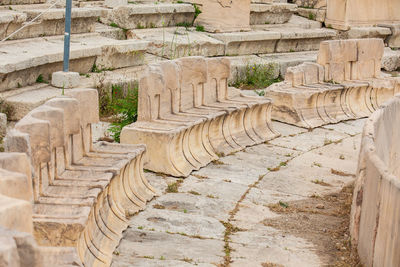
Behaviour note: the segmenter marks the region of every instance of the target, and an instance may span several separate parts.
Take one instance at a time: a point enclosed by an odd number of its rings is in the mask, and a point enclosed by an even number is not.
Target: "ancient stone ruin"
[[[398,143],[398,131],[396,127],[399,119],[400,112],[400,94],[380,107],[367,121],[364,127],[362,139],[360,156],[352,207],[351,222],[350,226],[353,244],[358,250],[362,264],[366,266],[396,266],[400,264],[400,261],[395,251],[398,249],[399,239],[399,219],[397,213],[397,209],[399,201],[399,181],[398,154],[400,149]]]
[[[113,267],[171,266],[270,267],[293,266],[354,266],[389,267],[400,266],[399,256],[398,172],[400,100],[400,3],[393,0],[206,0],[184,1],[73,0],[69,59],[64,58],[66,0],[0,0],[0,267],[96,266]]]
[[[140,90],[138,113],[138,122],[124,128],[121,134],[121,142],[129,144],[146,144],[148,151],[148,161],[145,167],[153,171],[165,173],[175,176],[187,176],[193,171],[205,166],[213,160],[218,159],[218,155],[227,155],[249,146],[261,143],[271,139],[278,135],[271,127],[270,114],[272,106],[270,100],[243,96],[232,88],[228,88],[227,80],[230,73],[230,61],[225,59],[207,59],[200,57],[188,57],[151,66],[140,82]]]
[[[272,114],[273,119],[308,128],[312,128],[331,123],[336,123],[343,120],[355,119],[368,116],[389,98],[400,92],[400,79],[384,76],[381,72],[381,63],[384,45],[382,39],[360,39],[358,40],[343,40],[322,42],[318,56],[317,63],[304,63],[295,67],[288,68],[284,82],[275,84],[268,89],[266,95],[273,99],[274,106]]]
[[[142,169],[145,145],[118,145],[102,142],[92,144],[91,125],[99,121],[97,91],[93,89],[76,89],[67,92],[66,96],[52,99],[29,113],[15,125],[15,129],[6,136],[6,149],[11,152],[22,152],[28,155],[32,166],[30,171],[28,159],[20,157],[25,160],[24,176],[19,175],[15,179],[24,180],[25,188],[14,189],[21,194],[19,198],[34,202],[33,207],[26,201],[26,208],[30,211],[25,215],[32,218],[22,221],[21,227],[13,225],[12,229],[33,233],[39,245],[51,247],[74,248],[70,253],[79,257],[82,263],[87,266],[110,265],[112,253],[119,242],[122,232],[127,226],[127,218],[144,208],[146,204],[154,195],[155,191],[147,182]],[[15,211],[5,209],[4,217],[12,216]],[[14,168],[18,168],[17,162],[13,162]]]

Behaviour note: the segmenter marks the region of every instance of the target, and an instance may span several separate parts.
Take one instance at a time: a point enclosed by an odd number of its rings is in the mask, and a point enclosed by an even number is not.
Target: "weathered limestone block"
[[[11,40],[0,44],[0,49],[2,52],[2,57],[0,63],[0,91],[6,91],[15,88],[19,88],[36,83],[39,77],[45,81],[51,80],[51,74],[62,69],[63,55],[63,36],[58,36],[49,38],[38,38],[22,40]],[[81,73],[87,73],[91,71],[95,63],[98,69],[110,68],[121,68],[143,64],[144,55],[147,46],[147,42],[138,40],[117,40],[103,37],[96,33],[85,35],[72,35],[70,57],[70,71]],[[32,102],[22,98],[22,101],[15,99],[15,102],[24,102],[24,106],[17,106],[15,114],[8,119],[13,120],[18,120],[27,114],[26,110],[31,110],[33,106],[54,96],[51,90],[47,90],[52,96],[47,98],[42,94],[31,94]],[[19,105],[10,101],[12,105]]]
[[[389,47],[394,48],[400,48],[400,23],[391,23],[389,24],[379,24],[380,28],[381,27],[389,28],[391,32],[390,37],[389,35],[386,41]]]
[[[317,21],[322,23],[323,22],[325,21],[326,15],[326,8],[322,8],[318,9],[316,8],[302,7],[298,7],[296,11],[297,14],[303,17],[308,19]]]
[[[204,26],[204,29],[209,32],[225,32],[246,31],[250,31],[250,0],[239,0],[235,1],[223,0],[201,0],[197,1],[200,6],[202,13],[199,14],[195,20],[195,24]]]
[[[351,27],[356,26],[373,26],[382,23],[396,23],[400,22],[400,13],[396,11],[400,10],[400,2],[393,0],[383,0],[379,1],[371,0],[329,0],[327,3],[327,16],[325,22],[325,24],[336,29],[347,30]]]
[[[295,0],[294,3],[300,7],[316,8],[320,8],[321,7],[326,6],[326,4],[327,0]]]
[[[58,97],[48,101],[43,105],[33,110],[15,125],[15,131],[11,131],[6,138],[6,146],[8,150],[28,153],[31,159],[33,170],[33,197],[35,201],[33,207],[33,232],[39,244],[54,247],[73,247],[84,266],[110,266],[112,255],[122,236],[122,231],[128,226],[128,217],[145,208],[145,203],[154,196],[155,192],[145,179],[142,168],[145,145],[127,145],[111,144],[104,142],[92,144],[91,124],[99,122],[97,89],[72,89],[66,92],[67,96]]]
[[[317,63],[304,63],[295,67],[288,68],[284,82],[275,84],[267,89],[266,95],[275,101],[272,115],[274,119],[307,128],[312,128],[331,123],[336,123],[343,120],[354,119],[368,116],[384,102],[400,91],[400,79],[389,77],[385,78],[381,72],[381,62],[383,55],[383,41],[379,39],[359,39],[355,40],[326,41],[321,43]]]
[[[400,96],[398,95],[377,109],[366,122],[362,136],[360,156],[351,212],[350,232],[352,239],[352,245],[357,248],[361,262],[365,266],[398,266],[400,262],[397,252],[400,241],[399,237],[400,221],[397,207],[400,203],[400,185],[399,180],[400,176],[399,159],[400,144],[398,138],[399,133],[396,126],[400,120]]]
[[[1,138],[5,137],[7,129],[7,115],[3,113],[0,113],[0,138]]]
[[[45,36],[62,35],[64,32],[64,17],[65,9],[58,9],[54,8],[49,10],[43,14],[37,22],[26,27],[10,38],[11,39],[21,39]],[[30,21],[44,11],[46,10],[44,9],[37,8],[33,6],[29,8],[25,6],[14,6],[13,11],[6,11],[6,13],[1,12],[0,17],[0,39],[2,39],[14,32],[22,26],[25,21]],[[97,19],[102,14],[103,10],[100,8],[74,8],[72,12],[71,32],[76,34],[79,33],[83,33],[94,32]],[[7,24],[1,22],[3,21],[8,22]]]
[[[243,149],[244,147],[264,142],[278,135],[270,126],[270,117],[271,101],[265,99],[245,97],[237,93],[232,93],[233,88],[228,88],[227,81],[230,74],[230,63],[228,59],[216,58],[188,57],[173,61],[164,62],[150,66],[146,74],[140,81],[138,116],[137,122],[123,128],[121,135],[121,142],[132,144],[145,143],[148,149],[148,159],[145,167],[156,172],[161,172],[176,176],[185,177],[189,175],[191,171],[201,168],[222,154],[226,154]]]
[[[75,261],[75,266],[79,266],[79,260],[77,261],[76,253],[70,248],[40,248],[36,243],[33,237],[32,198],[32,187],[30,163],[26,154],[22,153],[0,153],[0,266],[30,266],[34,267],[53,266],[72,266]]]
[[[282,24],[288,22],[296,10],[296,5],[292,4],[282,3],[273,3],[271,4],[251,4],[250,21],[250,25],[265,24]]]
[[[195,13],[194,7],[190,4],[156,3],[158,4],[151,3],[138,5],[132,4],[115,7],[112,11],[108,12],[107,16],[101,18],[102,22],[108,24],[114,23],[115,24],[122,28],[127,29],[155,28],[173,26],[185,23],[189,24],[193,22]]]
[[[128,1],[126,0],[105,0],[104,5],[108,7],[111,7],[124,6],[128,4]]]

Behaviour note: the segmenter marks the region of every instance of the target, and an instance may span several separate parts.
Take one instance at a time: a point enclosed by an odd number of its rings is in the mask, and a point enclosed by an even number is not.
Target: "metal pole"
[[[70,45],[71,25],[71,18],[72,4],[72,0],[66,0],[66,5],[65,20],[65,24],[64,43],[64,52],[63,67],[63,71],[65,72],[69,72],[69,65],[70,49]]]

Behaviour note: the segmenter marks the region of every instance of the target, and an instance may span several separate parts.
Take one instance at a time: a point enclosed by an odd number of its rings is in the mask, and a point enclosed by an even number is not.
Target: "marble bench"
[[[271,101],[265,98],[253,97],[245,97],[233,88],[229,88],[227,82],[230,72],[230,60],[223,58],[189,57],[150,65],[139,85],[138,121],[128,126],[124,127],[121,133],[121,143],[134,144],[146,144],[148,150],[145,168],[179,177],[187,177],[193,170],[197,170],[223,155],[238,151],[246,147],[264,142],[279,135],[271,128]]]
[[[384,102],[400,91],[400,78],[385,76],[381,71],[381,62],[384,46],[382,39],[355,39],[353,40],[344,40],[326,41],[321,43],[317,63],[304,63],[295,67],[288,68],[284,82],[274,84],[267,89],[265,95],[273,100],[274,105],[271,118],[284,122],[307,128],[314,128],[319,126],[344,120],[367,117]]]
[[[29,157],[32,165],[33,195],[33,232],[38,243],[43,246],[58,247],[74,247],[84,266],[109,266],[115,249],[122,237],[122,231],[128,227],[128,217],[145,208],[146,202],[154,196],[155,192],[145,179],[143,172],[143,158],[145,151],[145,145],[123,145],[104,142],[92,143],[91,124],[99,122],[98,94],[96,89],[75,89],[66,91],[66,95],[54,98],[30,112],[15,125],[15,129],[7,133],[5,145],[8,152],[25,152]]]

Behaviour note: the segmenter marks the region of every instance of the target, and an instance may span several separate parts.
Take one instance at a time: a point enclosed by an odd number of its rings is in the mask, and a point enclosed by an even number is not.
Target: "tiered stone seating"
[[[228,59],[220,58],[187,57],[177,60],[150,65],[146,75],[140,80],[139,91],[138,121],[128,126],[124,127],[121,133],[121,143],[136,144],[143,143],[147,145],[148,151],[148,159],[145,167],[153,171],[184,177],[188,176],[192,170],[197,170],[223,154],[228,154],[240,150],[245,147],[264,142],[277,136],[276,132],[271,128],[270,121],[271,100],[252,97],[245,97],[228,87],[227,82],[230,72],[230,63]]]
[[[386,77],[381,73],[381,62],[384,46],[382,39],[355,39],[353,40],[342,40],[321,42],[317,63],[304,63],[296,67],[288,68],[284,82],[275,84],[267,89],[266,96],[272,98],[274,103],[272,117],[277,120],[308,128],[314,128],[325,124],[338,122],[344,120],[360,118],[368,116],[385,101],[396,93],[400,91],[400,78]]]
[[[85,266],[109,266],[112,254],[128,224],[128,217],[144,208],[147,201],[156,193],[146,180],[142,172],[144,145],[123,145],[101,142],[92,144],[91,124],[99,122],[97,89],[75,89],[66,92],[67,96],[53,98],[29,113],[15,125],[15,130],[10,132],[6,138],[6,146],[9,151],[25,152],[30,156],[33,170],[33,196],[34,200],[33,213],[34,236],[41,246],[76,247],[80,258]]]
[[[372,114],[365,124],[361,142],[360,155],[350,220],[350,231],[352,239],[352,245],[357,248],[362,266],[400,266],[400,259],[398,252],[400,241],[400,216],[399,212],[400,198],[400,175],[399,160],[400,146],[399,137],[400,133],[398,126],[400,122],[400,94],[388,101]]]
[[[73,248],[63,247],[59,248],[39,247],[35,241],[33,235],[32,210],[32,198],[33,200],[31,173],[30,163],[26,154],[22,153],[0,153],[0,265],[21,267],[30,266],[34,267],[49,266],[73,266],[75,262],[79,263],[79,259],[76,254]]]

